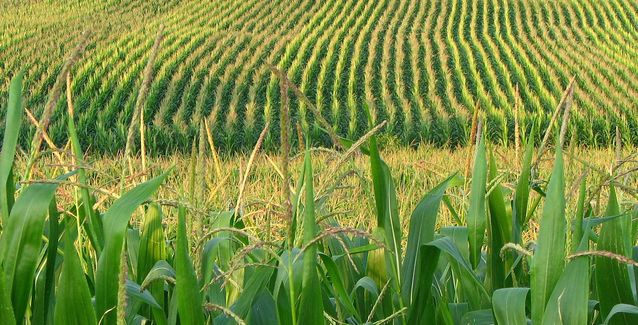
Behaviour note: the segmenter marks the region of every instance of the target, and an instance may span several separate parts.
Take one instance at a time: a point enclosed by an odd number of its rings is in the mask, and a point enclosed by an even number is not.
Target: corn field
[[[87,185],[93,171],[86,167],[71,94],[71,79],[67,76],[66,131],[69,142],[66,150],[55,150],[46,128],[40,127],[35,140],[44,138],[50,150],[41,151],[37,144],[27,153],[18,146],[26,118],[22,72],[10,82],[0,163],[0,319],[5,324],[443,324],[635,324],[638,320],[636,270],[638,218],[637,191],[626,184],[636,170],[636,154],[611,160],[609,172],[586,167],[576,189],[567,188],[564,176],[563,148],[569,117],[544,129],[544,139],[556,138],[554,147],[544,142],[537,148],[533,140],[543,132],[534,126],[521,132],[522,154],[515,184],[505,184],[481,117],[470,141],[474,144],[473,165],[465,172],[452,172],[425,193],[411,215],[400,215],[392,172],[379,154],[377,136],[372,131],[356,142],[344,142],[341,157],[344,161],[357,150],[368,157],[372,184],[371,197],[375,213],[369,217],[374,230],[340,226],[324,207],[327,192],[315,192],[310,125],[302,127],[300,139],[305,139],[303,170],[297,175],[289,175],[291,123],[281,122],[280,179],[284,193],[276,213],[259,232],[247,231],[248,216],[243,213],[242,192],[252,190],[241,185],[236,203],[226,210],[202,210],[195,199],[203,193],[191,186],[182,190],[195,204],[156,199],[155,195],[174,169],[148,171],[148,181],[126,186],[129,167],[123,155],[121,193],[110,193]],[[72,155],[72,162],[48,167],[49,179],[32,179],[32,168],[41,168],[37,161],[45,156]],[[550,178],[538,179],[537,163],[552,151],[554,160]],[[444,208],[455,217],[455,226],[434,227]],[[283,91],[280,121],[288,121],[289,95]],[[587,172],[604,174],[604,183],[588,185]],[[281,225],[284,240],[273,240],[271,222]],[[539,225],[534,239],[525,241],[522,234],[533,224]],[[577,209],[566,210],[566,196],[578,195]],[[251,155],[251,161],[269,132],[267,123]],[[96,208],[99,196],[109,195],[107,208]],[[165,223],[168,214],[177,215],[177,224]],[[463,195],[449,195],[452,188],[463,188]],[[606,209],[591,203],[604,197]],[[198,150],[193,150],[193,166],[198,159]],[[620,132],[616,131],[616,144],[620,150]],[[200,132],[199,153],[205,140]],[[72,188],[71,193],[61,191],[61,187]],[[45,115],[37,125],[44,125]],[[402,222],[409,223],[404,232]]]
[[[285,72],[308,100],[290,98],[291,122],[309,130],[313,146],[332,143],[323,131],[327,126],[342,138],[360,138],[368,129],[367,109],[375,121],[389,121],[385,133],[405,145],[424,143],[453,147],[470,144],[471,119],[477,109],[486,113],[486,139],[508,146],[514,142],[516,120],[526,131],[546,129],[563,91],[576,78],[572,112],[565,141],[596,147],[611,145],[618,127],[625,143],[638,144],[638,47],[638,4],[635,0],[590,1],[484,0],[462,1],[431,0],[323,1],[296,0],[292,1],[114,1],[3,1],[0,7],[0,95],[6,98],[9,78],[25,67],[25,107],[35,116],[39,116],[60,71],[64,69],[64,56],[79,43],[86,42],[82,59],[73,67],[76,122],[80,144],[88,151],[113,154],[125,147],[140,88],[144,87],[140,78],[154,45],[154,35],[163,30],[153,67],[156,72],[142,109],[149,150],[154,153],[187,152],[199,132],[201,120],[207,120],[218,148],[227,151],[240,150],[255,142],[267,122],[273,131],[280,130],[281,88],[276,74],[266,66],[270,64]],[[49,135],[56,144],[68,140],[63,97],[50,123]],[[277,149],[279,132],[271,132],[264,141],[265,148]],[[31,138],[36,129],[24,127],[19,140]],[[318,123],[315,112],[320,112],[328,124]],[[6,109],[1,109],[0,121],[6,120]]]

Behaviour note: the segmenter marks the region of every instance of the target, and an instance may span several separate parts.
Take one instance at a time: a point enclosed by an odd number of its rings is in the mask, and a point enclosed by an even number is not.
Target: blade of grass
[[[62,67],[51,90],[38,124],[31,143],[30,152],[26,163],[24,180],[28,180],[31,176],[34,162],[39,151],[45,134],[51,121],[52,116],[62,92],[67,75],[72,68],[79,60],[89,42],[90,33],[86,32],[82,33],[79,43],[73,50]]]

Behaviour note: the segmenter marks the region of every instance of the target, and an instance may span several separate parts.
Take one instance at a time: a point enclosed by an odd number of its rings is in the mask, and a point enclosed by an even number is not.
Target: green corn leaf
[[[359,288],[366,292],[367,292],[373,295],[375,299],[379,295],[379,291],[380,289],[376,286],[375,282],[372,278],[365,276],[358,280],[356,284],[354,285],[352,290],[351,292],[351,296],[355,296],[354,295]]]
[[[263,325],[280,324],[276,310],[276,304],[273,297],[268,290],[262,288],[262,290],[258,293],[252,306],[251,307],[250,317],[248,323],[252,325]]]
[[[468,325],[494,325],[494,317],[492,311],[488,309],[481,310],[471,311],[463,315],[461,322],[461,324]]]
[[[595,257],[595,279],[598,290],[598,299],[600,303],[600,310],[603,318],[607,318],[613,307],[619,304],[635,304],[634,298],[632,293],[628,270],[626,265],[622,264],[615,260],[604,257]],[[598,241],[597,249],[603,251],[607,251],[627,257],[631,256],[625,241],[629,235],[629,228],[625,227],[629,215],[624,215],[606,222],[602,225]],[[620,214],[620,208],[617,201],[616,192],[612,183],[610,187],[609,201],[606,212],[606,216],[614,216]],[[610,320],[610,324],[636,324],[638,321],[638,317],[630,314],[622,314]]]
[[[490,298],[484,286],[478,278],[471,265],[464,257],[450,237],[442,237],[431,242],[426,245],[438,248],[440,250],[445,253],[454,272],[461,285],[460,285],[470,305],[472,310],[478,309],[491,299]]]
[[[638,316],[638,306],[626,304],[616,304],[611,310],[605,320],[604,324],[613,324],[615,320],[623,316]]]
[[[434,309],[432,305],[433,300],[431,292],[433,285],[434,275],[438,262],[441,250],[433,246],[422,245],[418,252],[419,256],[417,268],[414,274],[414,280],[412,288],[412,300],[408,310],[408,324],[431,324],[435,322],[435,316]]]
[[[534,149],[535,127],[533,127],[527,141],[522,164],[521,172],[519,176],[514,195],[513,210],[513,225],[514,229],[513,234],[515,243],[521,243],[521,238],[523,227],[527,224],[528,218],[528,208],[530,189],[530,182],[532,162]]]
[[[251,306],[253,306],[255,300],[260,291],[267,285],[273,273],[273,268],[268,266],[259,266],[253,270],[247,280],[242,293],[230,308],[230,310],[244,320],[251,311]],[[214,325],[223,325],[234,324],[234,320],[226,314],[222,314],[214,319]]]
[[[552,173],[547,189],[547,193],[541,220],[536,249],[532,260],[531,271],[531,289],[532,319],[535,324],[540,324],[549,298],[564,269],[566,249],[566,232],[564,184],[562,147],[558,146],[556,150],[556,156]]]
[[[299,248],[292,248],[292,250],[283,250],[279,257],[279,261],[276,275],[274,288],[272,292],[277,303],[278,309],[279,319],[282,324],[288,325],[293,324],[293,304],[291,298],[293,295],[296,302],[299,295],[295,288],[301,288],[302,284],[303,266],[303,260],[299,254],[302,254]]]
[[[406,256],[403,263],[402,272],[402,292],[404,301],[408,306],[414,301],[414,287],[417,285],[416,270],[422,262],[418,259],[423,255],[418,253],[422,245],[427,243],[433,240],[436,222],[441,202],[446,190],[456,179],[456,174],[449,177],[438,185],[423,197],[411,215],[406,252]]]
[[[512,219],[506,210],[505,200],[500,183],[495,184],[488,197],[489,214],[488,235],[488,274],[490,274],[491,280],[492,290],[511,286],[512,283],[511,278],[506,277],[507,272],[511,267],[513,263],[511,256],[506,255],[504,261],[499,254],[504,244],[512,242]],[[496,162],[492,150],[490,150],[490,159],[489,176],[490,182],[494,182],[498,178]]]
[[[488,269],[487,273],[491,276],[492,291],[498,289],[511,286],[512,282],[511,278],[507,277],[507,272],[511,267],[513,263],[512,257],[508,254],[503,260],[500,255],[501,249],[507,243],[512,242],[512,218],[505,206],[506,203],[500,183],[494,185],[487,198],[489,210],[488,237],[488,261],[487,265]],[[490,149],[490,167],[489,178],[490,182],[497,182],[498,173],[494,156],[494,152]]]
[[[169,170],[159,176],[139,185],[124,194],[117,200],[116,200],[103,217],[103,221],[105,237],[105,246],[98,260],[96,276],[96,287],[95,291],[96,309],[98,317],[103,319],[102,324],[109,325],[116,323],[116,317],[117,295],[119,284],[118,278],[120,267],[120,256],[123,248],[127,225],[132,214],[140,205],[146,201],[157,191],[159,187],[171,171]]]
[[[56,266],[58,252],[59,230],[57,203],[54,196],[49,206],[48,231],[45,231],[47,237],[45,271],[38,274],[36,278],[34,298],[32,305],[32,324],[45,323],[45,320],[51,320],[54,312],[50,309],[53,305],[56,280]]]
[[[12,173],[18,139],[22,121],[22,89],[23,73],[19,72],[11,81],[9,89],[9,98],[6,116],[6,124],[4,130],[4,135],[2,145],[2,150],[0,153],[0,222],[6,225],[7,218],[9,217],[14,195],[13,191],[14,187]]]
[[[583,220],[585,216],[586,183],[586,179],[584,176],[580,184],[576,215],[574,217],[572,228],[572,232],[571,243],[572,247],[571,251],[575,252],[580,244],[583,236]]]
[[[390,172],[388,167],[380,157],[375,136],[370,138],[370,160],[377,217],[377,226],[385,232],[385,238],[386,250],[385,255],[387,272],[393,277],[393,286],[397,292],[400,292],[401,277],[399,270],[401,264],[400,260],[402,255],[401,250],[401,226],[398,211],[396,193]]]
[[[0,276],[0,316],[7,325],[12,325],[16,324],[16,322],[11,301],[10,291],[6,288],[4,276]],[[4,274],[4,270],[1,264],[0,267],[0,274]]]
[[[139,245],[139,251],[137,257],[137,279],[138,283],[143,283],[150,271],[157,262],[165,260],[168,258],[167,250],[162,222],[162,213],[161,208],[156,202],[149,205],[145,215],[142,227],[142,233]],[[164,286],[162,281],[151,285],[149,290],[157,302],[160,306],[164,306]],[[165,324],[164,314],[163,311],[153,309],[153,316],[160,325]]]
[[[303,241],[304,245],[310,245],[304,250],[303,261],[303,276],[301,294],[301,302],[299,308],[299,318],[306,324],[324,324],[323,313],[324,312],[322,300],[320,295],[321,291],[321,285],[317,273],[317,267],[316,263],[317,257],[317,243],[310,244],[316,236],[318,231],[315,216],[313,178],[312,162],[309,150],[306,150],[304,168],[306,181],[305,186],[304,228]]]
[[[341,274],[336,264],[330,256],[320,253],[319,255],[326,269],[334,290],[336,297],[335,297],[341,306],[349,315],[354,317],[358,320],[362,320],[355,308],[353,302],[351,298],[348,294],[346,290],[342,279]]]
[[[147,290],[142,289],[140,285],[130,280],[126,280],[125,287],[126,292],[128,301],[127,303],[141,302],[147,304],[151,307],[157,309],[161,308],[151,293]]]
[[[25,316],[26,309],[30,299],[36,270],[40,257],[45,220],[49,209],[50,203],[54,196],[58,184],[34,184],[27,187],[17,199],[11,211],[10,216],[0,237],[0,262],[3,266],[4,283],[7,290],[11,295],[15,318],[18,323],[22,323]],[[58,177],[58,181],[66,179],[70,174]]]
[[[471,184],[470,201],[467,216],[468,236],[468,240],[470,248],[470,260],[471,264],[475,269],[478,265],[481,257],[481,250],[483,243],[487,222],[485,202],[487,173],[487,165],[485,149],[484,137],[481,137],[475,153],[475,157]]]
[[[527,325],[527,319],[525,311],[525,306],[529,288],[505,288],[501,289],[495,290],[492,296],[492,307],[495,318],[498,324],[517,325]]]
[[[589,257],[585,256],[581,256],[574,259],[569,262],[548,301],[542,323],[547,325],[556,324],[573,325],[586,324],[588,317],[589,289],[590,278],[589,271],[590,267],[589,262]]]
[[[64,260],[58,286],[54,315],[56,324],[83,325],[97,324],[97,320],[91,299],[91,296],[80,261],[73,242],[72,234],[75,223],[67,220],[64,247]]]
[[[172,266],[168,262],[161,260],[156,262],[154,266],[148,271],[147,275],[143,281],[141,285],[141,289],[146,289],[156,281],[166,281],[170,283],[175,283],[176,273]]]
[[[445,236],[449,237],[460,252],[461,256],[467,261],[469,261],[469,244],[467,240],[468,236],[468,231],[467,227],[463,226],[449,226],[445,227],[442,227],[436,237],[437,239]]]
[[[186,211],[184,207],[179,207],[178,220],[177,245],[175,253],[176,288],[177,302],[180,324],[189,325],[200,325],[205,323],[203,311],[202,299],[198,285],[194,268],[189,253],[189,248],[186,230]]]

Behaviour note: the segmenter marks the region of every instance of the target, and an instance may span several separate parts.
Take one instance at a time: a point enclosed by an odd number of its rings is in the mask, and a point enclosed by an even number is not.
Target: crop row
[[[574,106],[568,139],[584,145],[609,145],[618,126],[627,142],[638,144],[638,55],[636,22],[638,5],[635,1],[570,1],[542,2],[527,0],[418,1],[408,0],[311,2],[300,0],[292,3],[220,0],[211,2],[137,2],[133,1],[65,3],[24,2],[0,14],[0,84],[4,86],[20,67],[26,71],[27,108],[37,115],[41,110],[67,54],[86,30],[92,31],[90,45],[73,71],[73,94],[77,97],[78,131],[85,147],[110,154],[123,148],[141,81],[142,71],[149,57],[154,35],[163,24],[163,39],[155,65],[155,74],[143,112],[151,150],[158,153],[186,149],[205,118],[214,129],[213,137],[222,149],[236,150],[255,140],[267,120],[276,131],[279,127],[280,80],[264,66],[267,62],[283,69],[340,136],[351,138],[361,136],[370,125],[388,120],[386,132],[404,144],[428,143],[453,146],[466,144],[474,109],[485,112],[490,140],[508,145],[513,139],[517,101],[524,127],[547,124],[571,78],[575,76]],[[290,105],[293,122],[311,127],[315,142],[328,145],[328,140],[309,107],[293,95]],[[55,113],[49,136],[61,145],[65,140],[63,109]],[[273,148],[279,142],[274,131],[265,144]],[[0,121],[4,119],[4,110],[0,110]],[[22,130],[26,136],[33,128]]]

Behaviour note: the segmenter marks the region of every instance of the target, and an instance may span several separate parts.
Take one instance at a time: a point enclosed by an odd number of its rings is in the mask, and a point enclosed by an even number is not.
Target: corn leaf
[[[489,302],[490,298],[485,288],[477,276],[472,267],[462,254],[454,243],[450,237],[442,237],[431,242],[426,245],[438,248],[440,250],[445,253],[451,266],[457,278],[461,284],[460,286],[468,300],[469,303],[472,310],[475,310],[483,306],[485,302]]]
[[[456,178],[456,174],[449,177],[438,185],[424,196],[415,209],[411,216],[410,221],[406,253],[402,268],[402,291],[404,302],[409,306],[414,300],[414,289],[417,284],[417,270],[421,262],[419,259],[423,255],[419,253],[421,246],[433,240],[436,222],[441,202],[446,190],[453,182]]]
[[[251,309],[249,321],[250,325],[264,325],[279,324],[278,317],[276,311],[276,305],[274,299],[268,290],[263,288],[257,295]]]
[[[488,232],[488,273],[491,279],[492,290],[508,287],[512,284],[511,278],[507,277],[507,272],[511,267],[513,260],[509,254],[504,256],[506,259],[501,259],[500,252],[503,246],[507,243],[512,242],[512,218],[507,212],[505,204],[506,203],[500,183],[496,183],[488,196],[489,215]],[[490,182],[495,182],[498,176],[496,163],[492,149],[490,151],[490,159],[489,176]]]
[[[230,308],[230,310],[241,318],[245,319],[251,311],[251,308],[258,294],[268,283],[273,273],[273,268],[268,266],[260,266],[251,271],[248,279],[240,296]],[[214,325],[220,325],[235,324],[234,320],[226,314],[222,314],[214,319]]]
[[[155,264],[147,274],[141,285],[141,289],[146,289],[156,281],[166,281],[170,283],[175,283],[176,273],[172,266],[167,262],[163,260],[159,260]]]
[[[497,324],[520,325],[527,325],[527,319],[525,310],[525,306],[529,288],[502,288],[494,291],[492,297],[492,305],[493,311]]]
[[[571,243],[572,247],[571,251],[575,252],[580,244],[583,236],[583,220],[585,216],[586,211],[585,207],[586,191],[586,179],[584,176],[580,184],[579,191],[579,195],[577,205],[577,210],[572,225],[572,232]]]
[[[59,226],[58,222],[59,214],[57,210],[57,203],[54,197],[50,203],[49,208],[48,227],[45,231],[47,240],[46,249],[46,259],[44,272],[40,272],[36,277],[35,286],[35,297],[32,303],[32,324],[45,323],[45,320],[52,320],[53,313],[52,309],[54,298],[55,285],[57,278],[56,274],[59,236]]]
[[[613,324],[612,320],[614,320],[622,316],[638,316],[638,306],[626,304],[616,304],[611,310],[605,320],[603,324]]]
[[[535,127],[533,127],[527,141],[523,159],[521,171],[519,176],[514,195],[513,210],[513,225],[514,229],[513,234],[515,243],[520,243],[522,231],[528,220],[528,208],[530,189],[530,182],[532,162],[534,149]]]
[[[589,271],[590,267],[589,262],[589,257],[585,256],[581,256],[570,261],[566,267],[547,304],[542,324],[560,324],[571,325],[586,324],[588,317],[589,287],[590,279]]]
[[[361,319],[359,315],[354,306],[353,302],[351,298],[348,294],[345,288],[342,278],[341,273],[338,268],[336,264],[330,256],[320,253],[319,255],[325,267],[327,272],[326,272],[329,277],[335,292],[335,297],[340,305],[347,313],[347,315],[352,316],[359,320]]]
[[[47,184],[41,183],[28,186],[17,199],[11,211],[10,216],[0,237],[0,262],[3,266],[4,283],[8,292],[10,292],[16,321],[22,324],[27,306],[29,302],[36,270],[40,257],[45,220],[49,209],[50,203],[54,196],[58,184]],[[66,179],[70,174],[59,176],[58,180]]]
[[[481,137],[475,153],[474,165],[471,186],[469,209],[467,214],[468,240],[470,248],[470,262],[474,269],[478,266],[481,256],[481,250],[483,243],[487,222],[485,202],[487,173],[487,165],[485,149],[484,137]]]
[[[303,274],[301,294],[301,302],[299,308],[299,318],[306,324],[323,324],[324,312],[321,296],[321,285],[317,273],[317,243],[312,243],[318,232],[315,215],[312,162],[309,149],[305,155],[304,172],[305,170],[305,196],[303,244],[308,245],[304,251],[303,260]]]
[[[494,317],[492,311],[488,309],[483,309],[481,310],[471,311],[463,315],[461,322],[462,324],[473,325],[494,325]]]
[[[126,292],[128,301],[126,303],[131,304],[137,302],[148,304],[151,308],[159,309],[161,308],[153,296],[148,290],[142,289],[140,285],[130,280],[126,280],[125,287]]]
[[[71,234],[75,225],[73,222],[68,221],[66,227],[64,246],[64,260],[57,291],[54,315],[56,324],[82,325],[97,324],[97,320],[91,299],[91,296],[79,258],[75,248]]]
[[[537,245],[532,261],[531,269],[532,319],[535,324],[540,324],[548,301],[564,269],[566,236],[565,203],[564,190],[563,159],[562,148],[557,146],[553,170],[547,189],[545,203],[540,223]]]
[[[0,316],[7,325],[12,325],[16,324],[16,322],[11,301],[10,291],[6,288],[4,276],[0,276]],[[0,274],[4,274],[4,270],[0,264]]]
[[[118,278],[120,267],[120,256],[123,248],[127,225],[132,214],[139,206],[150,198],[156,191],[169,174],[169,170],[159,176],[139,185],[126,193],[116,200],[103,217],[103,221],[105,237],[105,246],[98,260],[96,276],[96,307],[98,318],[103,318],[103,324],[107,325],[116,324],[116,316],[117,294],[119,285]]]
[[[385,242],[386,246],[385,256],[388,273],[393,279],[393,286],[397,292],[400,292],[401,277],[399,270],[401,264],[400,260],[402,255],[401,250],[401,226],[398,211],[396,193],[390,172],[388,167],[380,157],[377,145],[376,138],[372,137],[370,140],[370,160],[375,202],[377,217],[377,226],[384,231]]]
[[[408,308],[408,324],[431,324],[435,322],[435,318],[434,309],[432,305],[433,301],[431,291],[434,279],[434,275],[438,262],[441,250],[435,247],[426,245],[422,245],[419,251],[418,267],[415,271],[414,278],[415,280],[412,287],[412,294],[413,298]]]
[[[203,311],[202,299],[198,285],[194,268],[189,253],[189,248],[186,230],[186,211],[184,207],[179,207],[178,220],[177,245],[175,253],[176,287],[177,302],[180,324],[189,325],[200,325],[205,323]]]
[[[9,89],[9,100],[8,102],[2,147],[0,154],[0,222],[6,225],[6,220],[9,216],[14,195],[13,190],[14,186],[12,178],[12,173],[18,139],[22,121],[22,89],[23,73],[19,72],[11,81]]]
[[[138,283],[143,283],[150,271],[157,262],[166,260],[168,256],[167,251],[163,227],[162,226],[162,214],[161,207],[155,203],[151,203],[147,209],[142,227],[142,234],[140,239],[139,250],[137,257],[137,279]],[[149,289],[150,292],[160,306],[164,306],[164,287],[163,282],[158,282],[151,285]],[[152,309],[153,319],[161,325],[166,323],[165,316],[162,310]]]
[[[607,318],[611,312],[612,308],[618,304],[635,304],[634,298],[631,290],[631,286],[627,266],[607,257],[595,257],[595,278],[601,314],[603,318]],[[627,236],[629,236],[629,230],[626,226],[626,222],[630,215],[623,215],[606,222],[602,225],[598,241],[597,249],[603,251],[607,251],[627,257],[631,256],[627,248],[625,241]],[[616,192],[612,183],[610,187],[608,207],[605,212],[606,216],[615,216],[620,214],[620,208],[617,201]],[[638,318],[634,315],[623,313],[609,320],[609,324],[636,324]]]

